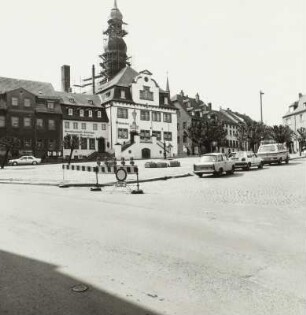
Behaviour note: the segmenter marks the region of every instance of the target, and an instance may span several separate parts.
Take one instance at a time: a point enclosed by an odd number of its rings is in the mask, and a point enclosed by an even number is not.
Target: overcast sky
[[[132,57],[132,67],[138,71],[146,69],[150,70],[161,87],[165,88],[167,72],[172,96],[182,90],[190,96],[194,97],[197,91],[205,102],[212,102],[214,109],[227,108],[247,114],[256,120],[260,120],[259,90],[263,90],[263,121],[269,124],[279,124],[289,105],[298,98],[298,93],[306,94],[306,0],[202,0],[177,1],[155,0],[118,0],[118,6],[124,17],[129,34],[125,37],[128,48],[128,55]],[[102,31],[106,29],[108,16],[113,5],[113,0],[88,0],[84,1],[66,0],[2,0],[0,24],[1,35],[0,56],[0,76],[23,79],[51,82],[56,89],[60,89],[60,68],[64,63],[71,66],[72,83],[79,83],[81,78],[90,77],[92,64],[98,64],[99,60],[98,55],[103,52],[103,40]]]

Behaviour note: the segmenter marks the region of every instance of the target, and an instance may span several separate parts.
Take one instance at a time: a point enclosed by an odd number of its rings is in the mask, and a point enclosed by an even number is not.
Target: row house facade
[[[298,130],[302,128],[306,129],[306,96],[301,93],[299,93],[298,98],[298,100],[294,102],[290,105],[286,114],[282,117],[283,121],[283,124],[289,126],[291,130],[293,130],[296,135],[298,136]],[[298,138],[294,138],[290,148],[293,153],[293,151],[297,152],[300,150]]]
[[[99,94],[101,99],[102,104],[105,108],[109,121],[109,133],[110,145],[114,150],[116,156],[128,158],[132,156],[135,158],[161,158],[165,156],[172,157],[177,155],[177,111],[170,99],[169,91],[162,90],[153,78],[151,73],[147,70],[138,73],[128,66],[123,69],[111,80],[103,85]]]
[[[237,135],[239,123],[245,122],[246,116],[233,112],[229,109],[212,110],[212,103],[206,103],[200,99],[198,92],[194,98],[190,97],[182,91],[180,93],[171,98],[173,103],[178,110],[178,116],[177,131],[178,135],[177,139],[178,147],[178,152],[179,156],[198,154],[199,149],[191,140],[188,136],[188,128],[195,122],[216,119],[224,123],[224,128],[227,132],[226,139],[226,143],[221,145],[219,144],[212,149],[227,153],[230,149],[231,152],[238,151],[241,146],[247,150],[247,143],[240,144]]]
[[[0,77],[0,137],[11,136],[18,138],[20,141],[19,149],[10,153],[14,156],[26,154],[32,154],[43,158],[49,155],[61,156],[62,135],[61,126],[61,114],[60,99],[55,95],[54,90],[51,84],[42,82],[12,79]]]
[[[104,108],[101,107],[100,98],[96,95],[86,95],[55,91],[51,84],[37,81],[20,80],[0,77],[0,138],[7,136],[19,138],[20,144],[19,148],[12,152],[12,156],[31,155],[42,158],[55,159],[59,157],[68,157],[71,150],[64,146],[64,137],[69,134],[78,136],[79,140],[79,147],[74,150],[73,158],[82,159],[96,152],[101,153],[107,152],[110,148],[108,137],[108,119]],[[3,148],[0,154],[4,153]]]

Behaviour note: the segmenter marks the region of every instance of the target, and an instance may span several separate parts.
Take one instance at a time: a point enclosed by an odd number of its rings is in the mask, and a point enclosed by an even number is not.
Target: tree
[[[274,125],[271,130],[271,135],[273,139],[274,140],[278,143],[286,143],[287,147],[289,147],[290,142],[291,142],[294,135],[294,132],[286,125]]]
[[[9,152],[18,149],[20,146],[20,141],[18,138],[11,136],[5,136],[1,138],[0,139],[0,147],[4,148],[5,152],[5,154],[1,164],[1,169],[3,169],[6,163],[8,158]]]
[[[300,155],[302,150],[306,145],[306,128],[305,128],[302,127],[297,129],[297,134],[296,132],[295,136],[299,144],[299,149]]]
[[[197,145],[199,150],[200,155],[205,147],[205,152],[211,152],[212,148],[213,142],[216,142],[218,146],[222,145],[226,142],[226,138],[227,132],[224,127],[224,123],[216,119],[211,119],[203,121],[204,120],[194,121],[185,134],[191,139],[192,143]]]
[[[69,149],[70,149],[70,153],[68,161],[69,166],[70,165],[73,152],[75,149],[79,148],[79,137],[76,135],[67,134],[64,138],[63,142],[64,148]]]

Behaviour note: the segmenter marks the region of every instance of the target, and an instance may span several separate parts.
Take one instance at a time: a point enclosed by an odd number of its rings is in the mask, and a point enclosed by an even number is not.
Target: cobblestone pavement
[[[144,314],[183,315],[187,314],[224,315],[301,315],[305,313],[306,302],[305,269],[306,260],[305,249],[306,159],[290,161],[289,165],[266,166],[263,170],[254,169],[248,172],[238,171],[233,175],[217,177],[207,176],[200,178],[196,176],[141,184],[145,195],[130,195],[123,189],[104,188],[101,192],[90,192],[88,188],[60,189],[56,187],[9,185],[1,185],[0,194],[1,205],[0,212],[0,314],[16,315],[21,314],[63,314],[68,315],[95,314]],[[85,282],[90,288],[84,293],[72,293],[71,286]]]

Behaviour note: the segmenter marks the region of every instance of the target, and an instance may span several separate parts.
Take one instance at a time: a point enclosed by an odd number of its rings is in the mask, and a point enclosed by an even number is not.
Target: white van
[[[289,152],[285,145],[286,144],[278,143],[269,143],[271,144],[266,144],[260,145],[259,149],[258,150],[257,155],[262,158],[264,164],[269,164],[276,163],[280,164],[284,161],[287,165],[289,161]]]

